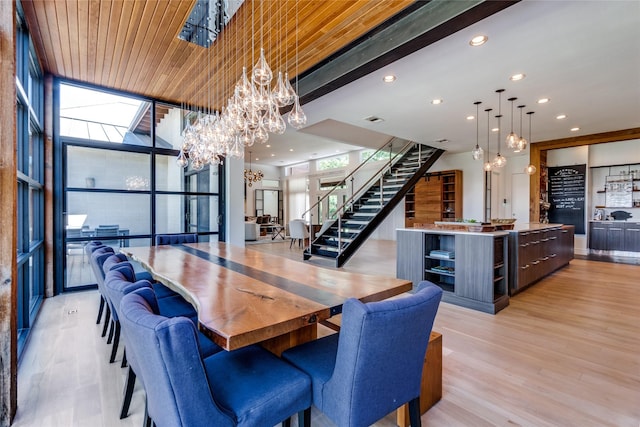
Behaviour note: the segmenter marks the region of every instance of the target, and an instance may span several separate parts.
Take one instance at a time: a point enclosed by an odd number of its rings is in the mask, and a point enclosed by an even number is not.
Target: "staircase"
[[[304,250],[303,256],[306,261],[313,256],[335,259],[336,267],[342,267],[378,226],[401,201],[407,193],[445,151],[413,142],[405,141],[405,146],[394,158],[368,180],[342,207],[338,208],[339,215],[335,222],[310,243],[309,247]],[[400,140],[395,138],[396,143]]]

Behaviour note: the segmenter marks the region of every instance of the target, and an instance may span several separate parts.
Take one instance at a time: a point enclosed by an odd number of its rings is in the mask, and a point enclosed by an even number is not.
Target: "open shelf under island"
[[[473,232],[458,230],[445,230],[434,227],[397,229],[397,278],[411,280],[416,286],[420,281],[427,280],[440,286],[444,292],[442,301],[494,314],[507,306],[511,295],[568,263],[573,257],[573,226],[566,227],[559,224],[523,224],[509,231]]]

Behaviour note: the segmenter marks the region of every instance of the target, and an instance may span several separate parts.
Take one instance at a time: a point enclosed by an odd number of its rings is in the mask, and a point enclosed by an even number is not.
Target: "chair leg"
[[[114,331],[114,325],[115,323],[113,319],[111,319],[109,327],[109,330],[107,340],[107,344],[111,344],[113,339]]]
[[[294,238],[291,238],[290,243],[290,250],[292,246],[292,245],[295,240]]]
[[[147,400],[145,396],[145,408],[143,422],[143,427],[153,427],[155,423],[152,420],[148,413],[148,409]]]
[[[421,427],[420,408],[420,400],[419,396],[409,402],[409,415],[411,427]]]
[[[120,415],[120,419],[127,418],[133,393],[135,384],[136,376],[135,372],[129,367],[125,386],[124,397],[123,401]]]
[[[110,358],[110,363],[113,363],[115,360],[118,348],[119,342],[120,333],[121,329],[119,321],[115,321],[114,324],[114,333],[112,350]]]
[[[103,296],[101,294],[100,297],[100,302],[99,309],[97,317],[96,324],[99,324],[101,320],[105,304],[105,300]]]
[[[311,409],[310,407],[302,411],[301,410],[298,414],[298,426],[301,427],[310,427],[311,425]]]
[[[121,365],[121,368],[124,368],[128,366],[128,364],[126,356],[126,348],[124,348],[123,351],[123,357]]]
[[[108,327],[109,327],[111,314],[110,308],[108,304],[106,304],[106,308],[105,319],[103,328],[101,336],[103,337],[106,335]]]

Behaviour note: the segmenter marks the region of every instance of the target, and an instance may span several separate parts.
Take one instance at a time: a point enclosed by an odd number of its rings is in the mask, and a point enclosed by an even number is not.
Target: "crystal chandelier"
[[[200,112],[196,121],[185,128],[180,152],[176,161],[179,167],[186,167],[190,163],[193,170],[201,170],[206,164],[215,165],[221,164],[223,159],[229,157],[243,158],[245,147],[251,147],[256,143],[263,144],[267,142],[270,134],[282,135],[286,129],[286,123],[279,109],[292,105],[288,118],[289,125],[298,129],[306,124],[307,118],[301,107],[298,95],[289,81],[288,73],[280,71],[272,89],[273,73],[265,57],[265,51],[261,47],[258,59],[250,73],[243,66],[241,75],[230,96],[220,111],[207,114]],[[297,2],[296,3],[296,39],[295,43],[296,69],[297,74],[298,58]],[[263,29],[262,16],[263,2],[260,2],[260,24]],[[248,179],[246,170],[245,177],[249,182],[249,186],[260,179]]]
[[[487,114],[487,149],[486,153],[487,153],[486,161],[483,166],[483,168],[485,172],[490,172],[492,169],[492,164],[489,158],[490,142],[490,112],[492,111],[491,107],[484,110]]]
[[[525,167],[525,171],[528,175],[532,175],[536,173],[537,169],[536,168],[533,164],[530,164]],[[532,115],[535,113],[532,111],[526,113],[529,117],[529,141],[531,141],[531,123]]]
[[[249,159],[250,167],[248,170],[244,168],[244,178],[247,183],[248,181],[248,186],[251,187],[254,182],[258,182],[261,181],[264,176],[263,172],[259,170],[257,171],[252,171],[252,167],[251,162],[252,161],[251,154],[251,150],[249,153]]]

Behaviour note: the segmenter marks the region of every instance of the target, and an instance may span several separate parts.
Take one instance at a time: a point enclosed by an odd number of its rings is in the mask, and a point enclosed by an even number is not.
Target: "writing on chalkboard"
[[[549,220],[553,223],[571,224],[575,226],[575,234],[585,234],[585,228],[584,216],[585,208],[585,181],[586,165],[575,165],[573,166],[550,167],[548,175],[549,195],[550,208],[549,211]]]

